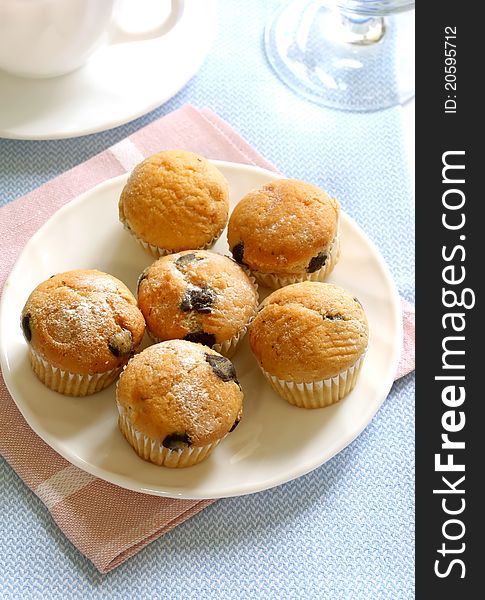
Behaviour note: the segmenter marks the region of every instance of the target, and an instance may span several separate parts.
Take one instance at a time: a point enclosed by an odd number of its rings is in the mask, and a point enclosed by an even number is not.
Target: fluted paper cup
[[[121,367],[110,370],[102,373],[88,374],[80,374],[67,371],[54,366],[30,348],[30,361],[35,374],[45,385],[54,391],[71,396],[85,396],[93,394],[100,391],[108,386],[115,381],[122,369]]]
[[[313,409],[329,406],[341,400],[353,390],[357,381],[362,365],[364,358],[364,354],[348,369],[334,377],[319,381],[302,383],[282,380],[270,374],[261,367],[263,374],[276,393],[293,405],[302,408]]]

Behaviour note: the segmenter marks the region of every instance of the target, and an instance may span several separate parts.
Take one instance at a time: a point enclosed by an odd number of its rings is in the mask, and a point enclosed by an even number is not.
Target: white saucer
[[[214,498],[247,494],[273,487],[300,476],[322,464],[344,448],[366,427],[386,397],[393,382],[401,350],[402,320],[400,300],[388,268],[378,250],[356,223],[346,213],[341,216],[341,257],[329,279],[354,293],[365,307],[370,329],[370,342],[359,379],[353,392],[339,403],[324,409],[308,410],[293,407],[273,392],[263,377],[245,339],[233,360],[245,395],[243,420],[203,463],[186,469],[167,469],[147,462],[137,456],[118,429],[114,386],[87,398],[71,398],[51,391],[36,378],[29,364],[27,346],[20,329],[20,313],[31,289],[54,273],[76,268],[96,268],[113,274],[135,291],[138,274],[154,260],[131,238],[118,221],[118,198],[128,175],[122,175],[99,185],[61,208],[28,242],[5,285],[0,308],[0,361],[6,385],[29,425],[48,444],[69,461],[87,472],[125,488],[156,495],[183,498]],[[275,173],[254,167],[214,161],[229,182],[232,207],[248,191],[276,178]],[[214,248],[217,253],[229,254],[225,231]],[[268,292],[261,288],[261,297]]]
[[[110,45],[97,51],[83,68],[64,76],[51,79],[26,79],[12,76],[0,71],[0,136],[5,138],[38,140],[74,137],[106,130],[128,122],[156,108],[175,95],[197,71],[208,53],[215,36],[217,20],[217,0],[186,0],[183,15],[173,29],[163,37],[154,40]]]

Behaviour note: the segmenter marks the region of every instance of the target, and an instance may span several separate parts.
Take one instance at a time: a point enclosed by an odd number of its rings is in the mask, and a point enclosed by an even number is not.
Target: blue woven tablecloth
[[[398,381],[377,416],[356,441],[325,465],[300,479],[268,491],[249,496],[219,501],[155,542],[112,573],[103,576],[66,540],[39,499],[27,488],[4,461],[0,461],[0,539],[0,598],[198,598],[253,598],[406,599],[414,597],[414,376],[410,375]],[[262,45],[263,25],[278,4],[277,0],[220,1],[220,27],[216,44],[200,72],[179,94],[162,107],[132,123],[107,132],[78,139],[52,142],[0,141],[0,198],[2,203],[20,195],[118,141],[150,121],[188,102],[200,107],[208,106],[225,119],[286,175],[311,181],[338,197],[346,211],[356,219],[381,250],[390,267],[402,295],[412,302],[414,286],[414,209],[410,176],[403,151],[401,112],[398,108],[371,114],[350,114],[326,110],[305,102],[284,87],[271,72],[265,60]]]

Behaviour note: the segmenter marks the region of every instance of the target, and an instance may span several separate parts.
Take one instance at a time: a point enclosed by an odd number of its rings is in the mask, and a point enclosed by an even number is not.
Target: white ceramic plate
[[[0,137],[32,140],[68,138],[102,131],[128,122],[156,108],[175,95],[198,70],[209,51],[215,36],[217,19],[216,0],[185,0],[185,7],[182,16],[173,29],[163,37],[154,40],[115,44],[99,49],[84,67],[67,75],[50,79],[30,79],[15,77],[0,71]]]
[[[238,428],[225,439],[205,462],[187,469],[174,470],[153,465],[138,457],[118,430],[114,386],[88,398],[70,398],[51,391],[38,381],[29,366],[27,346],[20,329],[19,314],[32,288],[54,273],[76,268],[97,268],[113,274],[135,291],[138,275],[152,260],[124,230],[117,218],[117,200],[127,177],[123,175],[102,184],[63,207],[28,242],[6,284],[0,308],[0,327],[1,363],[7,386],[21,412],[34,431],[67,460],[94,475],[123,487],[156,495],[186,498],[214,498],[252,493],[281,484],[315,469],[349,444],[368,424],[389,392],[400,354],[402,335],[400,301],[390,274],[379,252],[354,221],[344,214],[341,223],[342,256],[330,280],[348,289],[359,298],[366,310],[371,332],[369,349],[356,388],[343,402],[324,409],[308,410],[295,408],[276,395],[266,383],[247,345],[247,339],[233,360],[245,394],[244,416]],[[274,173],[254,167],[215,161],[229,181],[233,206],[247,191],[276,178]],[[225,232],[214,249],[221,253],[228,253]]]

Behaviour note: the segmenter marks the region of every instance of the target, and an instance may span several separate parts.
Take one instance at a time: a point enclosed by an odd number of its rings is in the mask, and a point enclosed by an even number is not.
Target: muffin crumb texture
[[[228,242],[235,260],[239,263],[247,265],[253,272],[287,275],[302,275],[315,272],[323,267],[336,241],[340,209],[338,201],[315,186],[302,181],[287,179],[276,180],[248,193],[238,202],[230,217],[228,227]]]
[[[368,329],[367,320],[362,306],[346,291],[338,286],[317,282],[303,282],[280,289],[274,292],[264,300],[251,326],[249,336],[251,348],[262,369],[275,377],[286,381],[308,383],[335,377],[353,366],[366,350],[368,342]]]
[[[171,340],[151,346],[132,358],[120,377],[117,387],[117,400],[121,411],[136,430],[166,447],[173,447],[181,444],[191,446],[204,446],[218,441],[224,437],[241,417],[243,394],[238,383],[232,362],[214,351],[201,345],[181,340]]]
[[[25,337],[34,352],[53,367],[72,373],[87,375],[99,374],[123,366],[141,343],[145,326],[143,317],[136,305],[136,300],[124,283],[110,275],[94,270],[75,270],[55,275],[42,283],[31,293],[22,311],[21,326]]]
[[[229,208],[229,194],[228,183],[220,171],[206,159],[194,153],[181,150],[170,150],[155,154],[146,159],[134,168],[122,192],[119,203],[119,218],[124,225],[139,241],[159,249],[158,254],[196,248],[210,247],[217,239],[226,225]]]
[[[254,284],[242,268],[229,258],[208,251],[188,251],[163,257],[154,263],[143,273],[138,286],[138,304],[146,320],[148,330],[154,341],[162,341],[170,339],[182,339],[211,346],[227,344],[243,335],[258,306],[258,295]]]

